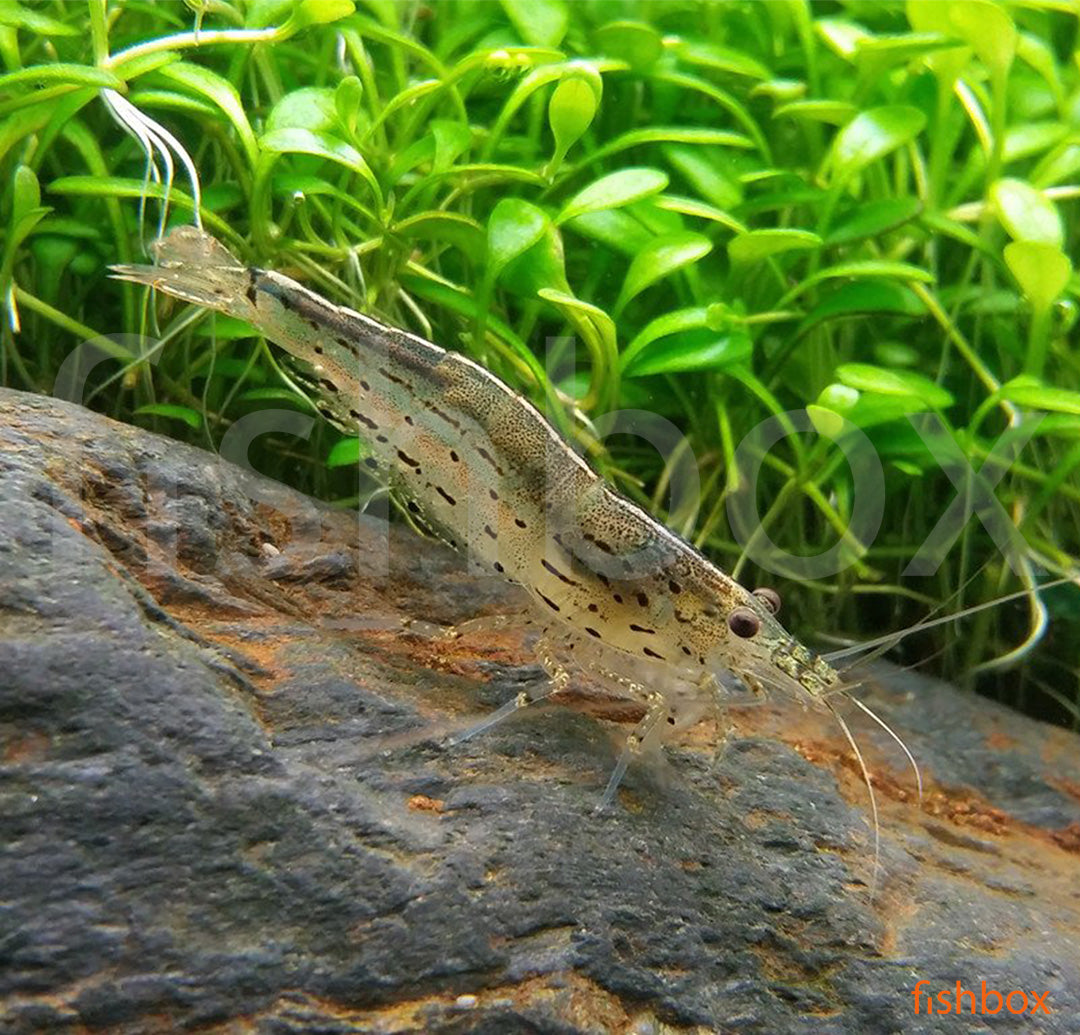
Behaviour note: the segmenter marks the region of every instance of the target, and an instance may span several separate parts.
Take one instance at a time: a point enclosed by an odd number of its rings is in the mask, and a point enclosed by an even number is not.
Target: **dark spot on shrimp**
[[[588,606],[588,610],[592,613],[598,613],[599,609],[598,605],[594,603],[590,603]]]
[[[455,463],[459,462],[460,458],[457,452],[451,449],[449,454],[451,461]]]
[[[483,447],[477,447],[477,453],[489,463],[496,471],[500,476],[504,474],[504,471],[492,455]]]
[[[539,593],[539,595],[544,602],[546,604],[552,609],[557,612],[561,612],[561,608],[553,601],[545,595],[543,593]]]
[[[448,493],[440,486],[435,486],[436,491],[452,506],[456,506],[456,499]]]
[[[416,514],[421,514],[421,509],[415,501],[411,499],[407,501],[407,508],[411,513]]]
[[[411,426],[413,426],[415,422],[411,415],[405,414],[404,419],[405,423]]]
[[[682,588],[680,584],[673,579],[669,580],[668,584],[670,591],[674,594],[678,594],[682,592]]]
[[[485,524],[484,531],[491,539],[496,540],[497,538],[497,533],[492,529],[490,525]]]
[[[598,639],[602,638],[599,632],[593,628],[589,627],[585,627],[585,631],[590,635]]]
[[[371,430],[377,430],[379,426],[377,423],[365,415],[352,408],[349,412],[351,417]]]
[[[494,567],[497,572],[501,574],[505,572],[505,568],[499,561],[494,562]]]
[[[640,606],[645,607],[649,606],[649,596],[643,591],[639,591],[636,596],[637,601]]]
[[[617,593],[614,593],[613,596],[614,601],[618,604],[621,604],[625,601],[621,594]]]
[[[359,381],[361,388],[365,391],[370,391],[370,385],[365,379],[361,378]]]
[[[527,527],[527,523],[523,520],[519,518],[515,518],[515,525],[523,530]]]
[[[317,383],[328,392],[332,394],[337,394],[338,390],[338,386],[331,380],[327,378],[320,378]]]
[[[629,627],[632,631],[644,633],[651,635],[655,635],[655,630],[650,628],[644,627],[634,623],[630,623]]]
[[[489,496],[493,501],[497,501],[499,498],[498,492],[494,489],[489,489]]]
[[[256,283],[258,275],[257,269],[253,267],[249,267],[247,271],[248,275],[248,286],[245,293],[248,300],[252,306],[257,306],[257,296]]]
[[[428,408],[452,426],[459,430],[463,425],[451,415],[433,403],[428,403]]]
[[[613,547],[605,541],[598,538],[591,533],[585,532],[582,537],[588,542],[591,542],[600,550],[610,555],[614,553]]]
[[[378,372],[388,380],[405,388],[412,393],[413,387],[409,381],[394,374],[384,367],[379,367]]]
[[[685,645],[681,645],[681,649],[684,654],[688,656],[692,656],[692,652],[690,648]]]
[[[643,647],[643,653],[647,656],[660,660],[665,660],[663,656],[647,647]]]
[[[418,461],[399,449],[397,451],[397,455],[400,460],[407,465],[419,471],[420,465]]]
[[[377,469],[379,465],[377,460],[369,456],[364,459],[364,465],[372,469]]]
[[[550,564],[547,560],[542,558],[541,561],[542,566],[550,573],[556,576],[559,580],[568,585],[578,585],[578,583],[557,569],[554,565]]]

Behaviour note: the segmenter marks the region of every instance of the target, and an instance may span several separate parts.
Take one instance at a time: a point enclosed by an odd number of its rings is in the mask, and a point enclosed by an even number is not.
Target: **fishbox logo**
[[[1048,1015],[1052,1012],[1046,1001],[1050,991],[1040,993],[1033,991],[1027,992],[1017,989],[1003,993],[988,987],[986,981],[981,981],[981,995],[976,999],[976,992],[963,988],[960,981],[956,981],[955,992],[944,989],[935,994],[922,988],[931,984],[929,980],[919,980],[912,991],[915,1013],[938,1014],[961,1013],[992,1015],[1000,1013],[1003,1009],[1014,1015],[1042,1012]],[[965,1001],[968,1007],[965,1012]]]

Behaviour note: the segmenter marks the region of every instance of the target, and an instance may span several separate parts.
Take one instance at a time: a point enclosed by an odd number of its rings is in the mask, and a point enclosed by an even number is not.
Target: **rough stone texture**
[[[613,813],[592,815],[632,710],[587,694],[531,711],[454,748],[433,732],[478,717],[539,675],[516,627],[444,645],[394,628],[405,615],[438,621],[517,607],[516,591],[471,575],[442,547],[395,532],[389,575],[376,573],[386,545],[386,525],[329,510],[205,454],[51,399],[0,391],[0,1031],[27,1032],[682,1032],[1080,1031],[1080,740],[921,677],[882,668],[866,699],[908,740],[929,781],[921,809],[899,753],[868,722],[852,717],[874,770],[882,812],[882,872],[876,897],[867,892],[873,853],[865,792],[840,735],[825,718],[780,701],[731,713],[737,731],[718,760],[711,758],[716,729],[706,721],[669,745],[663,768],[632,770]],[[922,978],[932,991],[956,986],[1048,991],[1049,1017],[979,1019],[914,1015],[912,988]]]

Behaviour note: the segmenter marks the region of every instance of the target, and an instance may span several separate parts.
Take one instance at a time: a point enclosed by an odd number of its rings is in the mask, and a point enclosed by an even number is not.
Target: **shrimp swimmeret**
[[[583,664],[645,705],[645,714],[631,734],[602,801],[611,801],[629,760],[657,737],[665,724],[689,721],[696,708],[717,698],[721,674],[732,673],[754,691],[777,690],[834,711],[830,699],[846,689],[837,671],[787,633],[777,620],[780,598],[771,588],[748,591],[700,553],[606,484],[566,443],[530,403],[472,360],[324,299],[279,273],[244,266],[214,238],[193,227],[180,227],[154,245],[157,266],[115,266],[114,275],[247,321],[301,364],[320,412],[337,427],[366,439],[371,449],[363,463],[385,472],[416,514],[486,569],[524,586],[533,600],[542,632],[539,654],[550,677],[549,689],[510,701],[477,728],[568,685],[570,663]],[[866,766],[845,723],[836,715],[861,767],[870,795],[877,842],[877,812]]]

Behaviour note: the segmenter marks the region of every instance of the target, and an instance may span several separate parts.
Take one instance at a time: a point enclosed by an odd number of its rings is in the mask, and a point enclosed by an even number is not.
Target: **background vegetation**
[[[331,0],[159,3],[122,0],[25,4],[0,2],[0,298],[0,379],[14,387],[51,392],[60,362],[79,341],[111,331],[157,333],[165,343],[149,355],[121,343],[87,399],[110,414],[212,447],[235,418],[265,405],[306,408],[247,327],[164,306],[155,314],[138,288],[105,280],[107,263],[137,260],[158,229],[155,199],[170,194],[169,221],[190,221],[195,187],[178,151],[170,185],[167,129],[193,156],[205,225],[248,260],[287,271],[321,291],[471,354],[544,406],[612,478],[750,585],[778,581],[750,565],[728,527],[724,501],[738,487],[732,453],[749,430],[769,415],[808,406],[820,428],[844,416],[870,436],[886,467],[885,525],[873,542],[843,541],[852,564],[834,579],[783,583],[787,623],[809,641],[875,635],[915,620],[938,603],[948,612],[1073,569],[1080,546],[1080,360],[1074,347],[1078,281],[1073,271],[1080,176],[1080,79],[1076,7],[1066,0],[885,2],[532,0],[407,2]],[[1072,587],[1045,595],[1050,629],[1034,596],[935,630],[905,656],[930,657],[949,675],[981,673],[981,688],[1068,723],[1080,719],[1080,610]],[[1025,565],[1015,574],[974,518],[933,577],[899,575],[956,493],[906,417],[936,412],[965,457],[978,468],[1001,433],[1033,411],[1050,414],[997,488],[1021,541]],[[768,536],[791,553],[816,554],[836,543],[852,508],[851,471],[829,439],[796,434],[772,449],[758,496]],[[668,470],[654,451],[627,437],[597,443],[589,421],[623,406],[662,413],[684,430],[702,473],[701,511],[665,513]],[[372,492],[355,471],[356,450],[324,425],[310,441],[262,442],[258,467],[306,490],[350,505]],[[146,148],[154,149],[161,182],[146,181]],[[544,344],[573,335],[581,348]]]

